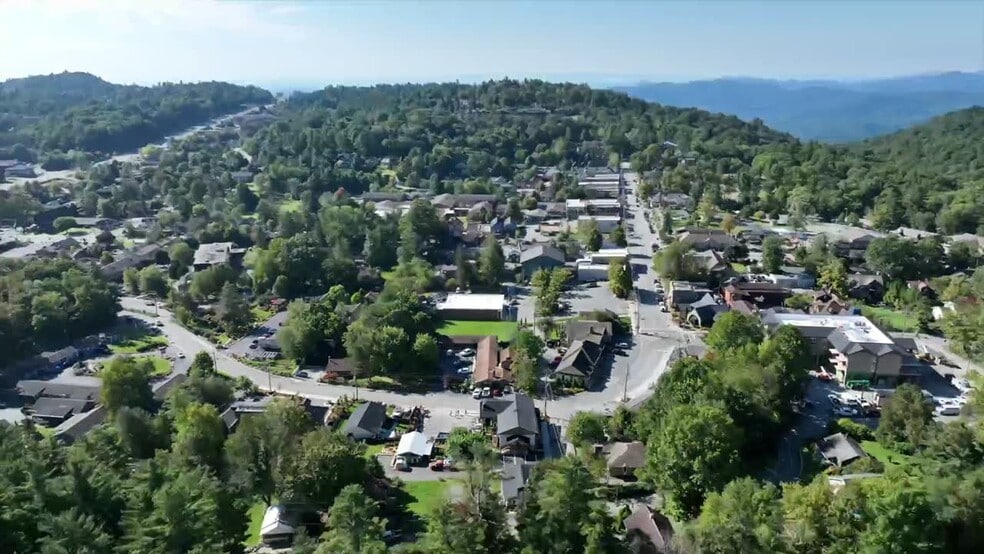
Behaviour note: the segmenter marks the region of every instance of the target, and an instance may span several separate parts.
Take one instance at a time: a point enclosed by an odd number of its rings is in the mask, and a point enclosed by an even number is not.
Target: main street
[[[668,314],[661,312],[654,300],[656,279],[650,267],[651,246],[658,238],[649,231],[641,203],[636,196],[637,180],[635,174],[628,174],[627,211],[633,217],[634,237],[630,253],[635,264],[646,268],[636,279],[640,300],[630,305],[629,312],[637,314],[636,331],[627,357],[617,357],[605,387],[571,396],[557,398],[540,406],[550,418],[564,421],[579,411],[608,412],[624,402],[635,406],[647,397],[679,346],[699,342],[694,334],[680,329],[673,324]],[[322,383],[307,379],[274,375],[243,363],[212,343],[181,326],[167,310],[159,309],[159,316],[149,314],[143,300],[127,297],[120,301],[125,314],[142,319],[152,324],[160,323],[160,329],[174,347],[190,358],[204,350],[214,356],[218,370],[232,377],[245,377],[261,389],[284,394],[294,394],[321,400],[332,400],[346,396],[404,406],[417,405],[427,408],[433,413],[454,413],[477,410],[477,403],[470,395],[448,391],[416,394],[371,390]]]

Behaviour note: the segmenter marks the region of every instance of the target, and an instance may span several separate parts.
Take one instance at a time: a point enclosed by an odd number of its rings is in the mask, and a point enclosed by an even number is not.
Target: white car
[[[474,399],[478,399],[482,397],[482,389],[477,387],[475,388],[474,388],[472,392],[472,396]]]
[[[492,396],[492,391],[490,387],[484,387],[481,392],[481,397],[484,398],[488,398]]]
[[[851,407],[844,406],[840,406],[833,409],[835,415],[843,417],[854,417],[858,415],[858,411]]]
[[[475,355],[475,351],[473,349],[469,348],[460,352],[459,356],[463,358],[469,358],[474,356]]]

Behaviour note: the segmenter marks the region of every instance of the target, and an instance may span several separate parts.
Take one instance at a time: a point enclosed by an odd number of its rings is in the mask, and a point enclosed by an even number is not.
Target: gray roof
[[[42,397],[34,404],[32,408],[37,416],[59,418],[64,418],[74,413],[76,414],[84,412],[87,407],[91,406],[91,400],[79,400],[68,398],[58,398]]]
[[[230,262],[231,252],[236,246],[231,242],[221,242],[219,243],[211,243],[201,244],[195,252],[193,261],[194,265],[209,264],[213,265]]]
[[[843,354],[848,355],[862,351],[867,351],[878,357],[894,352],[899,353],[899,348],[894,344],[860,342],[852,341],[843,330],[837,329],[829,333],[827,338],[831,346]]]
[[[79,350],[72,346],[68,346],[59,350],[41,353],[41,357],[45,359],[50,363],[55,364],[79,357]]]
[[[75,441],[82,437],[95,427],[103,423],[106,416],[106,409],[102,406],[97,406],[92,410],[72,417],[55,428],[55,434],[58,439],[65,442],[70,443]]]
[[[821,454],[825,459],[836,465],[841,466],[850,462],[856,459],[866,457],[865,452],[855,440],[841,433],[839,433],[823,438],[819,443],[818,447]]]
[[[590,340],[592,335],[601,336],[607,335],[612,336],[612,323],[589,320],[570,319],[565,325],[565,335],[568,341],[585,340]]]
[[[366,402],[358,407],[348,419],[342,431],[343,436],[353,433],[357,430],[361,430],[373,434],[378,434],[386,418],[386,406],[378,402]]]
[[[524,263],[541,257],[545,257],[553,259],[562,263],[566,260],[563,252],[557,248],[550,245],[540,244],[538,245],[534,245],[520,253],[520,262]]]
[[[521,462],[519,463],[504,463],[502,467],[501,478],[501,492],[504,501],[508,502],[518,500],[523,492],[536,464],[527,462]]]
[[[611,445],[608,452],[607,461],[608,468],[632,468],[637,469],[643,467],[646,461],[646,447],[641,441],[634,441],[632,442],[617,442]]]
[[[17,383],[17,387],[24,395],[28,396],[58,398],[69,398],[79,400],[98,400],[100,393],[100,387],[91,385],[77,385],[61,383],[53,383],[48,381],[28,380],[24,380]]]
[[[497,429],[496,433],[500,435],[509,434],[517,430],[525,434],[530,434],[534,435],[538,434],[539,429],[533,400],[524,394],[515,394],[510,404],[498,415],[496,425]]]

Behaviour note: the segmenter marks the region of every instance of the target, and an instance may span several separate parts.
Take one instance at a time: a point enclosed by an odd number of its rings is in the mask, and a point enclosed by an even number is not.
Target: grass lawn
[[[862,314],[883,324],[891,330],[906,332],[918,332],[918,321],[916,317],[885,307],[862,306]]]
[[[409,511],[421,517],[426,517],[444,501],[451,481],[411,481],[405,482],[403,490],[415,499],[407,507]]]
[[[859,444],[867,454],[880,462],[887,467],[890,466],[904,466],[912,463],[912,457],[907,455],[901,454],[887,448],[875,441],[863,441]]]
[[[279,208],[281,212],[300,212],[303,208],[303,203],[299,200],[287,200],[281,203]]]
[[[367,445],[364,457],[368,459],[372,459],[379,455],[384,451],[385,444],[371,444]]]
[[[144,352],[168,345],[168,341],[164,336],[158,335],[137,335],[125,338],[121,342],[109,346],[111,352],[115,354],[134,354]]]
[[[447,320],[438,329],[439,332],[448,336],[478,336],[493,335],[497,336],[500,341],[510,341],[516,333],[518,328],[518,323],[511,321],[481,321]]]
[[[268,309],[257,306],[251,307],[251,312],[253,316],[257,323],[262,323],[266,321],[272,317],[276,312]]]
[[[247,513],[248,522],[247,536],[244,543],[247,547],[258,546],[261,540],[260,533],[262,519],[266,509],[266,505],[262,502],[258,502],[251,506]]]
[[[172,369],[170,361],[160,356],[144,356],[143,358],[150,360],[153,365],[153,370],[152,377],[161,377],[169,375]]]
[[[286,376],[292,376],[296,369],[296,365],[292,360],[284,359],[278,359],[274,360],[264,361],[256,360],[242,360],[247,364],[277,375]]]
[[[733,270],[739,273],[747,273],[748,271],[748,267],[744,264],[738,263],[733,261],[730,265]]]

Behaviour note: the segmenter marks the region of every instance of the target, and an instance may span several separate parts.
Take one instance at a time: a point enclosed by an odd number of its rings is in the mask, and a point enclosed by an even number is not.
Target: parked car
[[[298,372],[297,372],[296,376],[300,378],[305,378],[305,379],[309,377],[309,374],[305,371],[300,371]]]
[[[490,387],[484,387],[481,392],[481,397],[484,398],[488,398],[492,396],[492,391]]]
[[[185,353],[181,352],[178,353],[178,358],[181,359],[187,358],[186,357]]]
[[[846,406],[840,406],[833,409],[834,414],[841,417],[854,417],[858,415],[858,411],[854,408]]]
[[[493,389],[492,394],[495,397],[499,397],[503,396],[503,391],[500,389]]]
[[[474,399],[478,399],[482,397],[482,389],[477,387],[472,390],[472,396]]]
[[[410,469],[409,463],[407,462],[406,458],[402,456],[398,456],[394,461],[394,468],[398,471],[409,471]]]
[[[461,357],[470,357],[475,355],[475,350],[470,348],[465,348],[467,349],[462,350],[460,354]]]

